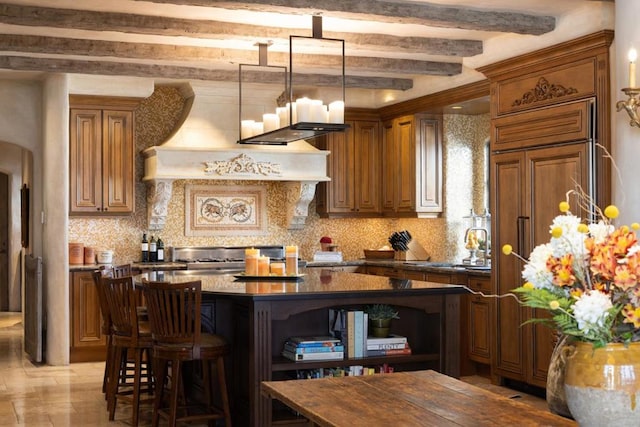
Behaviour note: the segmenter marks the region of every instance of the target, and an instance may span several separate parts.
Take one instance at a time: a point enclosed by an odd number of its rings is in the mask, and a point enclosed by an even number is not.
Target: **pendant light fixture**
[[[313,28],[311,37],[291,35],[289,39],[289,73],[286,67],[267,65],[267,44],[258,44],[260,51],[258,65],[239,64],[239,109],[240,131],[238,144],[283,145],[297,140],[314,138],[332,132],[344,131],[349,126],[344,124],[345,92],[345,55],[344,40],[339,39],[322,38],[322,16],[313,16]],[[247,94],[243,93],[243,81],[245,92],[247,83],[283,83],[281,105],[272,111],[258,111],[248,108]],[[321,64],[315,61],[322,57]],[[255,66],[260,69],[251,71]]]

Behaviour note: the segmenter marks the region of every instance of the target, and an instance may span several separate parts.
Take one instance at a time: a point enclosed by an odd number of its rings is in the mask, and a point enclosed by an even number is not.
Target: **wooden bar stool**
[[[141,293],[135,289],[131,275],[120,278],[102,276],[100,280],[101,286],[108,304],[108,309],[112,323],[112,343],[114,354],[110,366],[107,384],[107,400],[110,420],[114,420],[117,401],[122,400],[132,403],[132,424],[137,427],[139,407],[141,401],[140,396],[142,392],[151,393],[153,388],[152,381],[142,382],[143,369],[150,369],[145,363],[149,361],[152,346],[151,335],[148,322],[140,321],[138,314],[141,298]],[[133,379],[131,384],[127,384],[127,363],[129,359],[133,365]],[[151,374],[147,378],[151,378]]]
[[[96,287],[102,320],[101,330],[107,341],[106,346],[107,350],[105,360],[105,368],[103,378],[102,392],[106,395],[108,378],[110,370],[115,354],[112,340],[113,328],[111,317],[104,289],[101,285],[101,279],[103,276],[112,277],[123,277],[132,275],[132,269],[130,264],[111,267],[103,266],[93,272],[93,280]]]
[[[174,284],[163,282],[144,282],[143,289],[147,305],[153,341],[153,358],[156,389],[152,425],[157,427],[160,416],[169,420],[169,426],[175,426],[178,421],[198,421],[224,419],[226,426],[231,426],[231,418],[224,366],[224,357],[229,354],[229,346],[225,339],[218,335],[201,332],[201,281],[194,281],[186,283]],[[181,375],[182,363],[189,361],[202,361],[203,383],[208,401],[200,405],[195,402],[185,402],[180,406],[178,401],[179,389],[182,382]],[[213,386],[211,366],[215,364],[221,403],[221,407],[214,405]],[[164,387],[166,379],[170,379],[169,407],[162,407]]]

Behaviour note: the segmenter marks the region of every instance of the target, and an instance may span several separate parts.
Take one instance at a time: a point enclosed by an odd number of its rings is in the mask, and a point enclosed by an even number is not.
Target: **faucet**
[[[488,233],[486,229],[481,227],[471,227],[466,230],[465,235],[465,240],[467,249],[476,251],[478,247],[478,243],[476,233],[480,232],[484,233],[484,239],[483,260],[484,258],[483,265],[488,265],[489,259],[489,254],[488,249],[489,245],[488,238]],[[472,264],[474,262],[475,254],[474,256],[472,252],[471,260]],[[470,239],[472,240],[470,243]],[[471,247],[468,246],[471,245]]]

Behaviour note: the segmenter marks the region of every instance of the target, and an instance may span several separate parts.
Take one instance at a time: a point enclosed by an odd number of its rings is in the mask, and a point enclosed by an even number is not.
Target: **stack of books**
[[[329,332],[336,338],[340,339],[346,350],[346,355],[348,359],[366,357],[366,339],[368,332],[368,314],[361,310],[329,309]]]
[[[378,356],[385,356],[408,355],[412,354],[407,338],[403,336],[392,334],[385,338],[381,338],[367,337],[367,346],[366,355],[367,357]]]
[[[295,361],[303,361],[342,360],[344,357],[344,347],[339,339],[329,336],[320,336],[316,337],[291,337],[285,342],[282,354],[285,358]]]

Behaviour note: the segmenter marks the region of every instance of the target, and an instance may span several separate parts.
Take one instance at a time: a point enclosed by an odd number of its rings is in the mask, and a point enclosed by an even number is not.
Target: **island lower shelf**
[[[298,362],[291,361],[283,357],[276,357],[272,359],[272,372],[278,372],[305,369],[316,369],[340,366],[373,365],[392,364],[406,364],[432,362],[437,362],[441,359],[439,354],[418,354],[390,356],[381,356],[357,358],[347,358],[339,360],[296,361]]]

